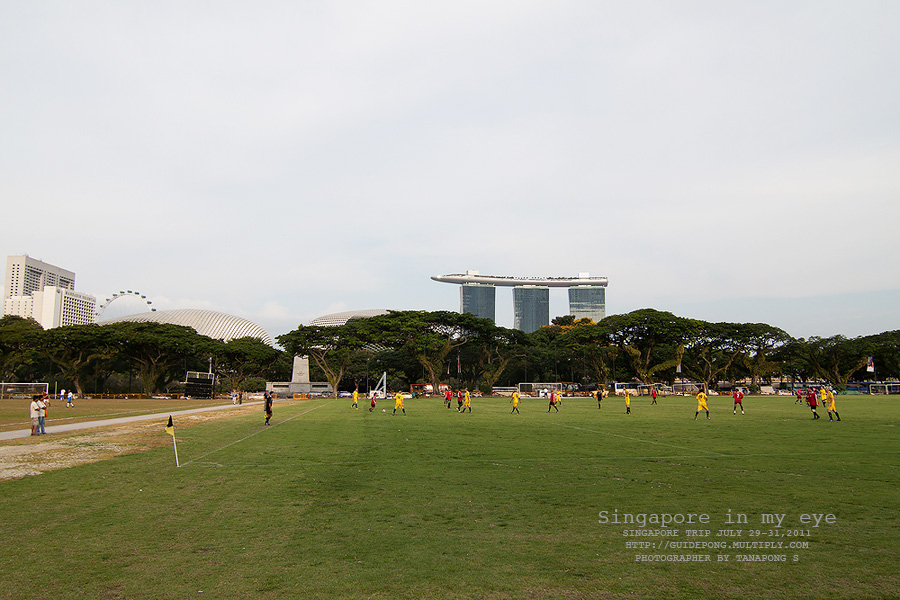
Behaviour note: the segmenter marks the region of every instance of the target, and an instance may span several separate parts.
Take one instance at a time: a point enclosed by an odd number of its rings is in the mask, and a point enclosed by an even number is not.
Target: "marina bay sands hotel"
[[[590,277],[588,273],[579,273],[578,277],[570,278],[563,277],[529,278],[482,275],[477,271],[468,270],[465,274],[454,274],[430,277],[435,281],[460,285],[461,312],[468,313],[495,321],[496,286],[513,287],[514,319],[514,328],[529,333],[549,324],[549,287],[568,287],[570,313],[578,319],[586,317],[598,322],[606,316],[606,289],[608,282],[607,277]]]

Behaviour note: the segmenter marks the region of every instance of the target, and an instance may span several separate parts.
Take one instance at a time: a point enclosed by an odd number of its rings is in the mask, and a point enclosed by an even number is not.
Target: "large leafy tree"
[[[53,328],[45,331],[41,334],[40,351],[46,356],[59,368],[62,375],[74,385],[79,396],[83,396],[86,383],[95,379],[117,352],[116,343],[102,326],[88,324]]]
[[[455,349],[466,344],[472,340],[490,335],[496,328],[492,321],[469,314],[444,311],[429,312],[425,311],[391,311],[390,313],[364,319],[358,322],[365,338],[371,342],[386,347],[404,351],[415,358],[426,371],[426,375],[435,390],[439,390],[441,369],[451,352]]]
[[[793,339],[788,333],[777,327],[762,323],[749,323],[740,325],[740,334],[739,339],[744,346],[743,361],[750,373],[752,386],[758,385],[761,378],[770,376],[781,369],[781,362],[773,358],[779,349],[790,343]]]
[[[278,361],[280,352],[257,338],[251,337],[244,337],[231,340],[220,345],[217,350],[217,356],[216,369],[219,376],[228,382],[229,387],[234,390],[243,389],[242,384],[250,378],[257,377],[265,378]]]
[[[589,378],[595,382],[606,384],[609,378],[609,361],[616,348],[611,342],[609,331],[606,327],[585,320],[586,322],[572,327],[558,338],[558,342],[565,350],[569,354],[581,359],[587,371]]]
[[[17,316],[8,315],[0,318],[0,381],[9,382],[16,381],[18,372],[20,368],[34,361],[43,328],[35,320],[21,318]]]
[[[343,325],[335,326],[302,326],[288,333],[277,337],[279,342],[290,354],[311,357],[317,367],[321,369],[332,388],[336,393],[345,372],[356,354],[368,344],[359,325],[368,319],[352,320]]]
[[[864,338],[846,338],[840,334],[826,338],[810,337],[807,346],[811,361],[816,367],[818,375],[840,389],[845,388],[847,383],[853,374],[865,366],[868,354],[871,350],[869,341]]]
[[[681,360],[685,342],[691,339],[699,328],[699,323],[693,320],[675,316],[674,314],[653,309],[640,309],[627,314],[608,316],[599,323],[608,331],[610,339],[628,359],[631,367],[638,378],[645,383],[651,383],[655,376],[663,371],[674,368]]]
[[[811,352],[807,340],[803,338],[795,338],[777,348],[772,355],[773,361],[778,363],[782,372],[794,379],[803,382],[818,377],[818,364]]]
[[[498,327],[493,328],[485,327],[484,331],[478,336],[474,345],[476,350],[476,357],[474,363],[478,369],[477,379],[483,380],[486,391],[495,385],[512,361],[526,355],[528,342],[528,337],[523,331]]]
[[[889,378],[900,378],[900,330],[894,330],[871,336],[865,338],[871,348],[872,356],[874,357],[876,377],[882,380]]]
[[[718,380],[722,378],[735,362],[742,355],[746,345],[744,328],[740,325],[731,323],[720,323],[698,322],[696,332],[686,344],[682,361],[686,373],[699,381],[705,382],[708,388],[715,385]]]
[[[102,326],[107,331],[119,350],[136,368],[146,394],[160,391],[177,378],[184,375],[185,367],[195,365],[199,360],[212,355],[216,348],[216,341],[197,333],[194,329],[185,326],[158,323],[120,322]]]

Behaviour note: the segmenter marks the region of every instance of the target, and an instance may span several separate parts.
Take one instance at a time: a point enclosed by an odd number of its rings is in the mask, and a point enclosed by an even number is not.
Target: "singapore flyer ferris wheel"
[[[128,290],[124,290],[111,294],[97,310],[97,321],[109,320],[146,312],[152,312],[157,310],[152,307],[152,301],[148,300],[146,296],[137,291]]]

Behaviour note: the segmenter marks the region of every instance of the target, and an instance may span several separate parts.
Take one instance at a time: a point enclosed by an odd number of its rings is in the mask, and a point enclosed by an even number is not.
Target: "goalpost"
[[[563,383],[557,382],[524,382],[518,384],[518,389],[520,397],[542,397],[549,396],[549,393],[554,391],[559,392],[563,391]]]
[[[373,392],[379,400],[387,397],[386,382],[386,371],[385,371],[374,388],[370,391],[370,397]]]
[[[29,399],[35,395],[39,395],[48,392],[49,388],[49,383],[6,383],[0,382],[0,398],[21,399]]]

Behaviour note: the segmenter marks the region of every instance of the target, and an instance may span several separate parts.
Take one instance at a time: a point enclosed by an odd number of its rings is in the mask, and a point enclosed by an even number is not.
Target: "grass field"
[[[548,414],[545,401],[525,400],[518,416],[504,399],[474,399],[473,413],[461,415],[435,399],[407,400],[407,416],[391,416],[392,403],[382,401],[375,413],[350,410],[347,398],[276,403],[272,427],[263,427],[261,413],[176,429],[182,468],[175,469],[172,446],[0,484],[1,598],[456,598],[810,598],[898,598],[900,550],[898,404],[894,398],[838,397],[842,422],[812,421],[809,410],[784,397],[746,398],[746,416],[732,415],[730,398],[712,398],[712,420],[693,420],[696,403],[692,398],[663,398],[657,407],[637,398],[628,417],[620,400],[607,398],[601,411],[588,399],[566,399],[559,413]],[[623,536],[640,526],[597,522],[600,511],[638,514],[709,514],[708,524],[669,526],[679,537]],[[808,542],[804,549],[634,549],[627,542],[725,542]],[[710,555],[711,562],[637,562],[641,554]],[[738,562],[741,555],[786,555],[786,562]],[[833,524],[802,524],[801,514],[834,514]],[[781,528],[760,524],[762,514],[784,514]],[[728,510],[747,515],[747,524],[726,524]],[[687,529],[709,529],[709,537],[688,536]],[[722,528],[741,537],[715,537]],[[779,531],[781,537],[751,535]],[[810,533],[786,538],[786,531]]]

